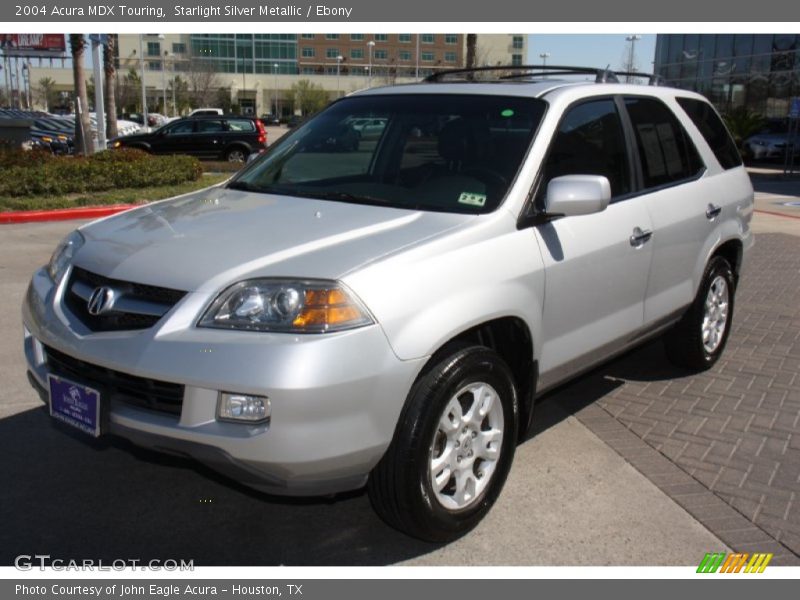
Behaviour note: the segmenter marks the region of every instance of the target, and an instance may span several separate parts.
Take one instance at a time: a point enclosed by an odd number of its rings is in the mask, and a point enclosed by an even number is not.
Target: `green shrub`
[[[203,168],[197,159],[187,156],[153,156],[137,150],[104,152],[88,157],[58,157],[49,155],[49,159],[33,160],[32,152],[17,153],[17,157],[0,157],[0,167],[2,171],[0,178],[0,195],[18,196],[58,195],[96,191],[103,191],[120,188],[137,188],[177,184],[198,179],[202,176]],[[20,158],[28,159],[20,162]]]

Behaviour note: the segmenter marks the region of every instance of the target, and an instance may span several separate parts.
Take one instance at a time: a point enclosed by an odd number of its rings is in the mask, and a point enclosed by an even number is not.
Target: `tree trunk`
[[[117,119],[116,94],[116,81],[115,49],[117,41],[117,34],[107,34],[107,42],[103,48],[103,58],[105,78],[104,81],[104,94],[106,125],[106,136],[108,140],[118,136]]]
[[[89,155],[94,152],[94,144],[91,132],[91,126],[86,82],[84,68],[84,59],[85,49],[87,44],[83,34],[69,34],[73,63],[73,75],[76,105],[75,134],[75,153]]]
[[[466,68],[472,68],[476,67],[477,34],[467,34],[466,39]]]

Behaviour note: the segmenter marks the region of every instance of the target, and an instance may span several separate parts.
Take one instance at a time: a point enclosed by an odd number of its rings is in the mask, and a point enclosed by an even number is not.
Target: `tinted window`
[[[741,165],[742,160],[735,144],[717,113],[710,104],[702,101],[686,98],[677,98],[677,101],[697,127],[710,147],[722,167],[728,169]]]
[[[599,175],[607,177],[611,186],[612,196],[619,196],[630,192],[630,179],[623,132],[618,112],[613,99],[602,99],[583,103],[568,110],[561,122],[552,144],[545,164],[542,191],[546,190],[546,184],[553,178],[566,175]]]
[[[484,213],[495,209],[503,199],[521,164],[544,111],[544,102],[531,98],[488,95],[403,94],[344,98],[277,141],[265,156],[230,184],[253,191],[413,209],[468,213]]]
[[[251,132],[255,131],[255,126],[254,122],[248,119],[232,119],[228,121],[229,130],[239,132]]]
[[[641,162],[644,188],[651,188],[671,184],[694,177],[701,172],[704,166],[693,144],[675,116],[667,106],[658,100],[650,98],[626,98],[625,102],[633,127]]]
[[[221,132],[225,130],[224,126],[222,121],[214,120],[201,120],[197,122],[196,133],[212,133]]]
[[[186,122],[181,122],[174,125],[167,130],[167,135],[179,135],[183,134],[192,133],[194,124],[190,121],[184,121]]]

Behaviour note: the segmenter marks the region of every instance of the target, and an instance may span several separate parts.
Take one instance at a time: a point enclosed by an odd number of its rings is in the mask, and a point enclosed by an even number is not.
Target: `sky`
[[[529,49],[528,64],[542,64],[538,54],[547,52],[551,54],[546,63],[556,65],[599,67],[610,65],[612,69],[619,69],[623,60],[623,54],[627,55],[630,46],[625,34],[531,34],[529,38]],[[655,54],[656,34],[642,34],[641,39],[635,43],[635,61],[639,71],[651,73]],[[91,52],[87,49],[85,60],[87,67],[91,67]]]
[[[539,55],[543,53],[550,53],[546,64],[572,66],[603,67],[610,65],[612,70],[619,69],[630,47],[630,43],[625,40],[626,34],[534,34],[529,36],[529,64],[541,64],[542,60]],[[641,34],[642,39],[635,42],[635,62],[638,71],[651,73],[655,54],[656,34]]]

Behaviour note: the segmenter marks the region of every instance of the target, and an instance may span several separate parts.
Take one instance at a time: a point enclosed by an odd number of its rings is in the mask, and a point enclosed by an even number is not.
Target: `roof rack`
[[[544,78],[551,75],[595,75],[595,83],[619,83],[619,76],[628,77],[647,78],[650,85],[660,85],[662,81],[661,77],[657,75],[635,71],[613,71],[608,68],[581,67],[576,66],[542,65],[508,65],[504,66],[484,66],[445,70],[434,73],[425,78],[424,81],[430,83],[442,83],[450,76],[465,75],[464,79],[468,81],[475,80],[470,76],[476,73],[493,71],[506,72],[498,77],[497,80],[523,79],[530,78]],[[508,71],[516,71],[509,74]]]

